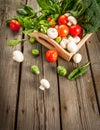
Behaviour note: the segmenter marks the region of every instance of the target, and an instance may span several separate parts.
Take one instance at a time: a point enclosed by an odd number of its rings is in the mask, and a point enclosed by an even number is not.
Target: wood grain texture
[[[13,33],[6,25],[6,19],[16,15],[16,9],[21,7],[27,4],[32,6],[36,10],[40,9],[35,0],[4,0],[6,1],[1,0],[0,3],[0,63],[0,130],[99,130],[100,128],[100,32],[94,33],[91,37],[81,49],[80,52],[83,57],[82,61],[78,66],[71,61],[70,63],[60,58],[58,60],[56,63],[50,63],[46,61],[45,56],[46,48],[37,42],[33,45],[28,42],[28,36],[22,35],[22,30],[17,33]],[[91,65],[89,66],[86,74],[79,78],[73,81],[69,81],[66,77],[57,76],[56,67],[59,65],[64,65],[68,70],[68,74],[76,67],[84,64],[88,61],[91,61]],[[25,58],[24,62],[20,64],[13,61],[12,58],[12,54],[15,49],[21,50],[24,54]],[[12,39],[19,38],[23,37],[27,39],[24,43],[15,47],[7,47],[6,42]],[[39,89],[40,81],[43,77],[49,80],[51,86],[49,90],[43,91]],[[40,69],[40,75],[36,75],[32,74],[31,69],[31,65],[37,65]],[[39,57],[34,57],[30,52],[35,48],[39,49],[40,53]]]
[[[98,103],[96,96],[95,88],[93,87],[99,86],[100,86],[100,82],[99,84],[98,82],[96,86],[94,84],[94,79],[97,80],[96,78],[92,77],[91,74],[94,69],[92,70],[88,68],[88,70],[87,74],[84,75],[75,81],[68,81],[67,79],[65,80],[64,78],[60,77],[59,78],[60,96],[61,108],[62,126],[63,130],[69,129],[70,130],[91,130],[99,130],[100,128],[100,119]],[[82,54],[83,58],[83,59],[80,65],[81,65],[85,64],[89,59],[90,61],[89,57],[91,54],[91,58],[96,59],[99,56],[99,55],[96,56],[96,54],[99,52],[95,50],[90,53],[88,57],[88,51],[85,46],[83,48],[82,46],[80,53]],[[65,64],[63,61],[59,60],[58,65],[62,65],[66,67],[70,72],[70,67],[73,68],[73,66],[71,66],[71,63]],[[93,42],[93,40],[89,39],[87,42],[87,44],[90,50],[91,50],[91,44],[89,47],[89,41]],[[97,75],[98,79],[100,76],[98,77],[98,73],[93,73],[93,76]],[[94,58],[92,57],[94,53],[96,53],[95,56],[96,58]],[[96,35],[93,35],[94,39],[96,39]],[[100,67],[97,67],[95,67],[96,71]],[[93,65],[93,61],[91,59],[91,64]],[[99,93],[99,91],[97,90],[98,92],[96,93]],[[98,66],[99,66],[99,64],[98,62]],[[99,60],[97,61],[99,62]],[[70,124],[69,122],[70,120]]]
[[[94,86],[94,87],[96,94],[98,102],[98,106],[100,110],[100,32],[96,33],[89,39],[91,40],[88,40],[87,45],[87,49],[89,57],[89,58],[91,61],[91,65],[92,75]]]
[[[33,45],[27,42],[25,42],[24,46],[24,50],[25,60],[22,66],[22,73],[20,91],[19,105],[18,114],[18,118],[17,129],[20,130],[57,130],[55,129],[60,130],[60,125],[59,110],[59,106],[58,87],[56,71],[56,63],[52,64],[51,63],[51,68],[49,62],[46,61],[44,55],[45,57],[45,49],[37,42]],[[40,80],[43,78],[44,78],[48,79],[51,85],[51,86],[50,90],[46,90],[44,93],[43,91],[39,89],[40,84]],[[40,73],[41,72],[39,76],[32,74],[31,70],[31,66],[33,65],[37,65],[40,69]],[[31,51],[35,48],[39,49],[40,53],[40,55],[41,56],[37,57],[32,56]],[[34,7],[35,8],[37,7],[37,3],[35,6],[35,2],[31,1],[32,0],[28,1],[28,4]]]
[[[20,51],[20,45],[17,46],[12,48],[13,47],[9,47],[6,45],[7,41],[8,41],[15,38],[21,38],[21,33],[14,33],[7,27],[6,23],[6,19],[9,17],[13,17],[16,13],[16,9],[20,4],[20,0],[16,1],[16,5],[15,2],[9,0],[5,1],[1,0],[0,3],[0,38],[0,130],[13,130],[14,128],[16,108],[17,91],[19,76],[19,64],[13,61],[12,58],[12,54],[14,50],[19,49]]]

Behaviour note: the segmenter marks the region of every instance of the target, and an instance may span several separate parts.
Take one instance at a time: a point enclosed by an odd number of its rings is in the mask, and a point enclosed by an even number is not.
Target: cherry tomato
[[[83,29],[79,26],[81,25],[76,24],[78,25],[74,25],[69,28],[69,33],[73,36],[77,36],[81,34],[82,30]]]
[[[58,58],[58,52],[56,50],[52,49],[50,51],[49,49],[46,53],[46,57],[47,61],[52,62],[56,62],[56,61]]]
[[[66,37],[69,33],[69,28],[65,25],[62,25],[58,26],[58,35],[61,37]]]
[[[64,15],[61,15],[58,19],[58,24],[60,25],[64,24],[62,25],[67,25],[68,21],[68,17]]]
[[[56,24],[54,24],[53,23],[52,28],[55,28]]]
[[[47,20],[49,22],[53,19],[50,17],[48,17]]]
[[[10,23],[10,29],[13,31],[18,31],[19,30],[21,25],[20,24],[17,20],[11,20]]]

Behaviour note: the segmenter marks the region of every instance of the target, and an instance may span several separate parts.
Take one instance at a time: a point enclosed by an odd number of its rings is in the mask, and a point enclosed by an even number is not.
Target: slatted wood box
[[[34,31],[33,33],[29,34],[30,37],[34,37],[37,41],[49,49],[56,49],[58,52],[59,56],[60,56],[67,61],[70,61],[73,56],[74,55],[75,55],[84,44],[89,38],[92,34],[89,34],[85,35],[77,45],[77,51],[73,52],[69,52],[61,47],[56,41],[47,36],[47,35],[40,32]]]

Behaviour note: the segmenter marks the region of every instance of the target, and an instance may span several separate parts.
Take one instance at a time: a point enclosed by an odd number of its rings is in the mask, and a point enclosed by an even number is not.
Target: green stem
[[[88,63],[81,67],[88,67],[86,66],[90,65],[90,60]]]

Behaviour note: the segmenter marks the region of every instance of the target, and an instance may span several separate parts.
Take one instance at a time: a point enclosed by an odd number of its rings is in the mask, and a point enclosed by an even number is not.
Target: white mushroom
[[[68,41],[71,42],[75,42],[75,39],[71,36],[69,34]]]
[[[17,50],[13,52],[13,60],[15,60],[17,62],[23,62],[24,58],[24,56],[22,52],[18,50]]]
[[[77,44],[76,46],[75,42],[69,42],[67,45],[67,47],[68,51],[73,52],[77,51]]]
[[[65,13],[64,15],[68,17],[69,15],[70,17],[70,13]]]
[[[68,22],[67,25],[70,26],[73,24],[70,22]]]
[[[74,37],[75,44],[76,43],[80,42],[80,40],[81,40],[79,36],[78,36]]]
[[[82,59],[82,57],[80,53],[78,53],[73,56],[73,61],[76,63],[80,63]]]
[[[67,48],[68,40],[67,38],[63,38],[61,42],[60,41],[60,46],[64,49],[66,49]]]
[[[72,23],[74,25],[78,24],[77,23],[77,21],[75,17],[71,16],[69,16],[68,19],[68,21]]]
[[[47,79],[43,79],[40,81],[40,85],[41,84],[39,88],[42,90],[49,89],[50,88],[50,84],[48,80]]]
[[[58,34],[57,30],[54,28],[50,28],[47,30],[47,34],[50,38],[54,39],[57,38]]]

